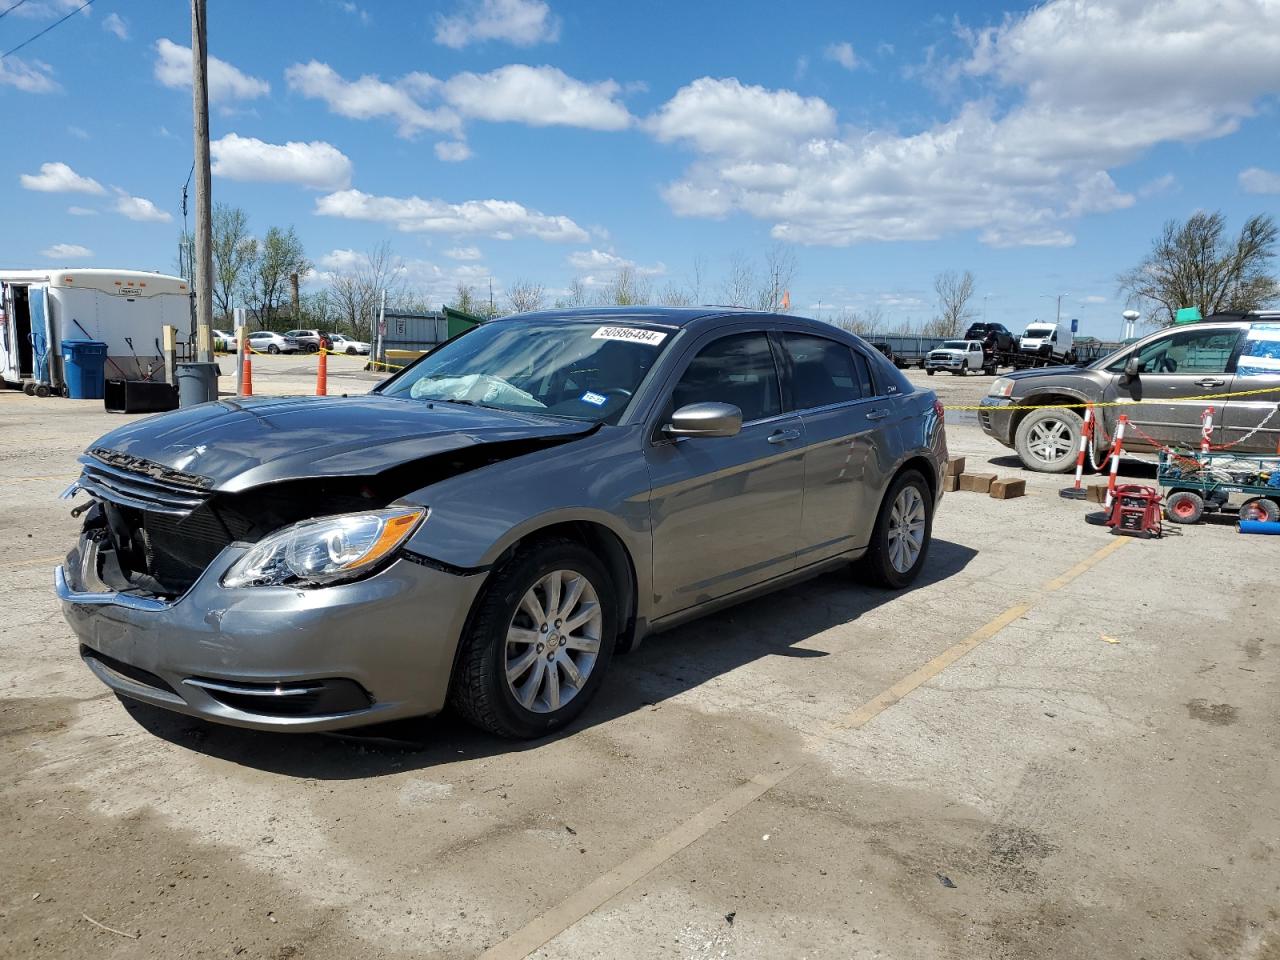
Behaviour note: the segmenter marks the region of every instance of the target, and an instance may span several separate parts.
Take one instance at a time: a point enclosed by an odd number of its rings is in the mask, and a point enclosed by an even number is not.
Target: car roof
[[[776,316],[770,312],[738,307],[710,305],[691,307],[646,306],[610,306],[559,308],[498,318],[502,321],[513,320],[548,320],[605,319],[613,321],[629,321],[675,327],[682,327],[698,319],[725,315],[771,317]]]

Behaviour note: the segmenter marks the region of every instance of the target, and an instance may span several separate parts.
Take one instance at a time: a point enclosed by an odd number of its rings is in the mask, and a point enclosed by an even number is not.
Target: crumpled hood
[[[585,435],[595,424],[563,421],[458,404],[400,399],[373,394],[355,397],[268,397],[228,399],[199,405],[139,421],[110,432],[91,445],[88,452],[117,465],[128,466],[131,457],[204,481],[199,486],[230,493],[277,481],[326,476],[370,476],[406,462],[479,444]]]

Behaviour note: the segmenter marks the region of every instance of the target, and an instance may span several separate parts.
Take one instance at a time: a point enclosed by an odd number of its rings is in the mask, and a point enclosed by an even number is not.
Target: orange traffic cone
[[[242,396],[253,396],[251,354],[246,352],[243,359],[242,382]]]
[[[328,351],[322,346],[319,351],[318,358],[317,378],[316,387],[316,396],[327,396],[327,355]]]

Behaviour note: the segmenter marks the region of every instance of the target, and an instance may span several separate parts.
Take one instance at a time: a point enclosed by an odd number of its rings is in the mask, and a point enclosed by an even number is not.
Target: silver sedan
[[[915,389],[883,356],[858,338],[813,320],[721,308],[618,308],[543,312],[488,322],[434,350],[363,397],[231,398],[132,423],[101,438],[82,456],[82,473],[67,495],[85,494],[83,532],[54,581],[88,669],[123,696],[209,720],[262,729],[322,731],[438,712],[450,703],[473,723],[504,736],[535,738],[572,721],[604,683],[611,658],[656,631],[837,567],[854,567],[863,579],[886,589],[909,586],[925,566],[946,448],[942,408],[933,393]]]

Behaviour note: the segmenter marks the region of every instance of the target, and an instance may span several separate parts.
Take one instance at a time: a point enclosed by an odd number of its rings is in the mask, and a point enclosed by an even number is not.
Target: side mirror
[[[662,432],[668,437],[730,437],[739,434],[742,424],[742,412],[736,405],[714,402],[699,402],[685,405],[674,412],[669,423],[662,428]]]
[[[1126,363],[1120,381],[1121,383],[1126,385],[1138,379],[1141,372],[1141,364],[1136,356],[1132,356]]]

